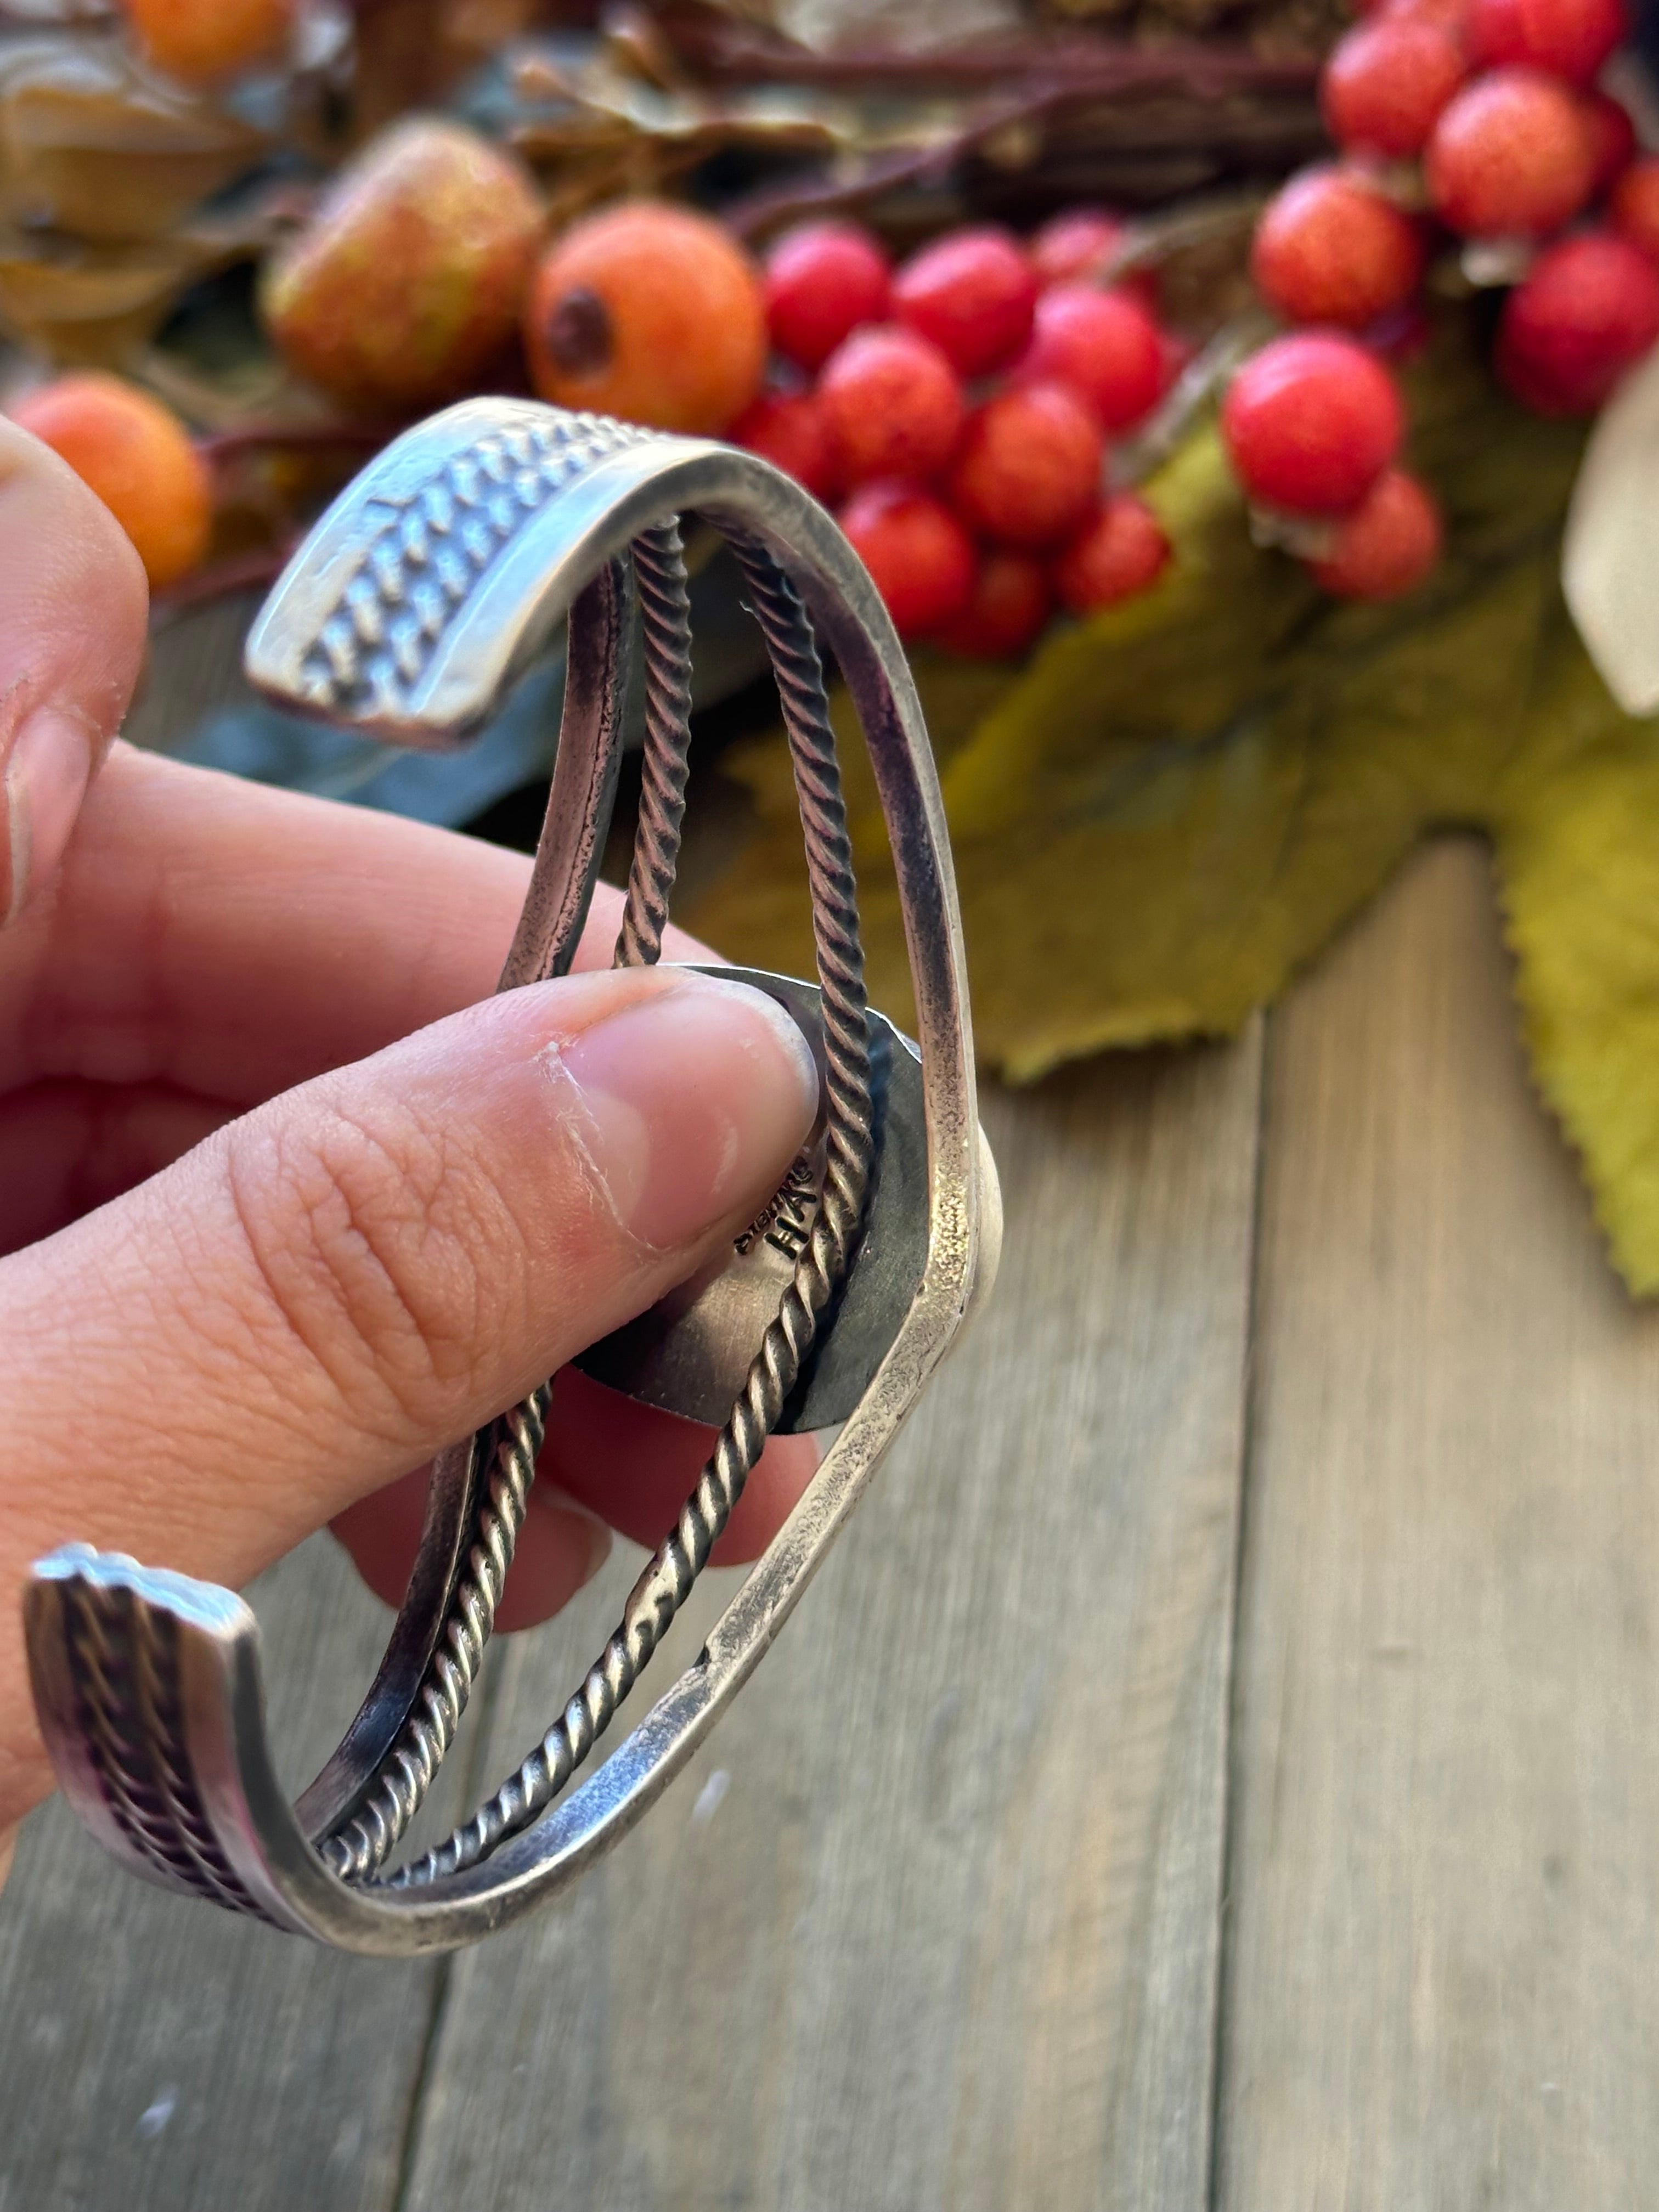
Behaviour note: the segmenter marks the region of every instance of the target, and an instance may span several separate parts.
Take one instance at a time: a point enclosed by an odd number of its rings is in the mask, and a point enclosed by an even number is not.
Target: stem
[[[405,426],[401,424],[342,423],[285,423],[278,422],[252,422],[204,435],[197,441],[198,451],[212,467],[249,453],[273,450],[298,453],[336,450],[374,452],[380,449]]]
[[[994,89],[1013,82],[1034,93],[1066,88],[1083,100],[1160,90],[1188,91],[1200,99],[1216,99],[1250,90],[1313,90],[1322,65],[1316,54],[1266,56],[1241,43],[1224,46],[1186,41],[1150,50],[1110,36],[1077,32],[977,40],[969,45],[921,53],[870,43],[823,54],[745,25],[669,15],[658,27],[675,49],[706,78],[740,82],[793,84],[872,91]]]
[[[1250,309],[1223,326],[1188,366],[1145,428],[1138,436],[1113,451],[1109,465],[1109,483],[1113,490],[1127,489],[1143,482],[1171,458],[1192,422],[1241,363],[1270,337],[1276,326],[1264,311]]]
[[[958,129],[920,148],[884,151],[842,167],[834,177],[770,185],[743,198],[726,210],[725,221],[744,240],[759,243],[776,230],[808,216],[861,207],[896,190],[942,185],[963,158],[992,144],[1005,132],[1042,125],[1077,106],[1099,104],[1100,93],[1073,81],[1020,90],[1003,100],[985,105]],[[1146,228],[1147,244],[1119,267],[1143,266],[1182,246],[1224,229],[1252,205],[1250,195],[1225,193],[1169,219],[1169,234]],[[1120,88],[1127,106],[1137,104],[1145,92],[1159,88],[1170,71],[1163,55],[1125,57],[1147,75],[1142,85]],[[1172,148],[1188,145],[1194,136],[1191,119],[1175,118],[1167,143]],[[1170,81],[1197,97],[1225,99],[1226,91],[1198,92],[1193,77],[1178,74]],[[1311,63],[1297,82],[1310,88],[1316,78]]]
[[[1098,282],[1111,285],[1124,276],[1143,269],[1154,269],[1176,253],[1253,225],[1272,195],[1264,191],[1237,189],[1186,202],[1169,211],[1138,219],[1126,227],[1125,237],[1101,269]]]
[[[275,545],[234,555],[206,565],[151,599],[151,627],[160,629],[219,599],[270,585],[281,574],[300,539],[294,534]]]

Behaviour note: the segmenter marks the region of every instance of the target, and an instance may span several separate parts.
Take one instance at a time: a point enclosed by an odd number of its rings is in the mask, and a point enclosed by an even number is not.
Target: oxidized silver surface
[[[741,1240],[730,1261],[584,1355],[586,1370],[653,1402],[724,1425],[696,1487],[631,1592],[614,1634],[543,1739],[465,1826],[412,1863],[390,1863],[459,1727],[492,1626],[545,1427],[550,1383],[434,1463],[418,1559],[378,1675],[335,1755],[293,1807],[276,1782],[265,1734],[257,1624],[233,1593],[72,1545],[38,1564],[26,1603],[36,1709],[64,1790],[100,1842],[144,1876],[347,1949],[391,1955],[469,1942],[553,1895],[629,1828],[688,1758],[769,1646],[995,1267],[1000,1221],[994,1174],[978,1128],[963,952],[940,799],[917,700],[899,642],[872,582],[830,517],[795,484],[753,456],[521,401],[468,401],[396,441],[344,494],[289,565],[248,641],[248,675],[272,699],[392,743],[437,747],[464,742],[568,618],[567,694],[545,826],[501,988],[566,972],[585,923],[615,795],[633,599],[637,599],[648,718],[640,820],[616,961],[658,958],[675,876],[689,748],[690,626],[678,518],[695,515],[731,543],[775,665],[791,745],[811,884],[817,985],[737,972],[787,1006],[812,1044],[822,1075],[819,1127],[776,1198]],[[689,1668],[591,1778],[568,1790],[704,1565],[770,1432],[842,1424],[806,1492]],[[915,1048],[866,1007],[850,845],[817,638],[832,650],[859,712],[893,853],[919,1018]]]

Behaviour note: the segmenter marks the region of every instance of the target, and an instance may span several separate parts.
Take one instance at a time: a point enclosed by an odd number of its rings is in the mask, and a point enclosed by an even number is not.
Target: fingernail
[[[734,1214],[758,1209],[778,1185],[808,1133],[817,1111],[818,1084],[812,1056],[794,1022],[773,1000],[744,986],[690,973],[590,1027],[546,1058],[571,1091],[569,1127],[608,1205],[631,1237],[659,1251],[684,1245]]]
[[[10,872],[4,921],[13,921],[55,872],[62,860],[89,781],[92,767],[92,745],[87,727],[76,717],[52,706],[37,708],[19,728],[5,767],[4,779]]]

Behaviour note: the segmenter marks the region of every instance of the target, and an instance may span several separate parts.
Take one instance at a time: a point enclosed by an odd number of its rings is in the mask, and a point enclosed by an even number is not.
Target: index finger
[[[493,992],[531,874],[528,859],[466,837],[356,807],[277,792],[118,746],[84,809],[52,902],[25,921],[9,957],[0,957],[0,1084],[63,1078],[168,1085],[237,1108],[368,1054]],[[601,888],[578,957],[578,967],[608,965],[620,916],[621,894]],[[673,959],[708,957],[695,939],[673,931],[667,950]]]

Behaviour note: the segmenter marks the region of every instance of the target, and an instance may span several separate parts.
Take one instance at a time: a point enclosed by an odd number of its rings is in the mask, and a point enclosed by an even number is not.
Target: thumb
[[[87,789],[125,712],[143,660],[149,595],[137,550],[108,509],[58,455],[15,424],[0,418],[0,925],[15,919],[56,872]]]
[[[811,1124],[818,1085],[809,1051],[783,1011],[744,987],[665,969],[589,974],[504,994],[284,1097],[228,1127],[152,1182],[0,1267],[0,1406],[12,1465],[31,1474],[0,1490],[0,1689],[23,1690],[20,1585],[35,1557],[75,1537],[234,1586],[348,1506],[514,1403],[586,1346],[665,1293],[754,1215],[785,1173]],[[26,1693],[0,1697],[0,1832],[51,1784]]]

